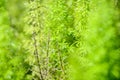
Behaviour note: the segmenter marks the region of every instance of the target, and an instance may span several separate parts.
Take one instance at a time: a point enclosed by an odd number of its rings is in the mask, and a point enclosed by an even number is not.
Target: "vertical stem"
[[[62,74],[63,78],[65,75],[64,67],[63,62],[61,55],[61,52],[59,48],[58,53],[59,61],[61,68],[63,76]]]
[[[48,39],[47,37],[48,42],[47,40],[47,45],[46,58],[46,77],[49,76],[49,49],[50,39],[50,35],[48,33]],[[47,80],[49,79],[48,77]],[[47,66],[48,66],[48,67],[47,68]]]
[[[37,41],[35,37],[37,36],[35,36],[36,34],[35,30],[33,33],[34,46],[35,49],[34,52],[38,66],[39,68],[40,80],[44,80],[43,77],[41,67],[39,59],[39,55],[37,47]]]
[[[36,57],[37,61],[39,64],[38,63],[39,71],[40,71],[40,77],[41,77],[41,80],[44,80],[43,74],[41,69],[40,61],[39,60],[38,52],[37,52],[37,57]],[[37,15],[36,16],[37,16],[37,20],[38,20],[38,27],[40,27],[41,28],[41,24],[40,23],[42,22],[40,21],[40,16],[39,16],[40,11],[38,10],[36,11],[37,12]],[[38,9],[40,3],[39,3],[39,0],[35,0],[37,4],[36,6],[37,6]],[[35,41],[37,41],[35,40]],[[34,38],[35,39],[35,38]],[[37,45],[36,45],[37,46]]]

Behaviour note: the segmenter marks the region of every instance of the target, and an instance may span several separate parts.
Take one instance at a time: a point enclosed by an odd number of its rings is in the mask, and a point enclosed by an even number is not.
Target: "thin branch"
[[[48,34],[48,37],[47,37],[47,50],[46,50],[46,77],[49,76],[49,66],[48,66],[49,65],[49,49],[50,47],[49,47],[50,45],[49,45],[50,44],[50,35]],[[46,79],[48,80],[49,78]],[[47,67],[48,66],[48,67]]]
[[[35,34],[36,36],[36,32],[33,32],[33,36],[34,44],[34,49],[35,47],[34,53],[36,58],[37,64],[39,68],[40,80],[44,80],[43,77],[41,67],[39,59],[39,55],[37,47],[37,41],[35,37],[36,37]]]
[[[63,62],[60,49],[58,49],[58,53],[59,61],[61,68],[63,76],[65,76],[65,72]]]

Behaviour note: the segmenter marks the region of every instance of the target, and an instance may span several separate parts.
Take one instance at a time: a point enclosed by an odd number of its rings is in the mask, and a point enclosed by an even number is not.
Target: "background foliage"
[[[0,80],[120,80],[120,49],[120,0],[101,0],[100,1],[94,0],[22,0],[11,0],[13,1],[5,0],[1,0],[0,3]]]

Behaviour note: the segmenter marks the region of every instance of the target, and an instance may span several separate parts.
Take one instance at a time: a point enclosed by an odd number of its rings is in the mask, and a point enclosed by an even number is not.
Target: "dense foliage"
[[[12,1],[6,0],[1,0],[0,3],[0,80],[120,80],[120,22],[120,0],[10,0]]]

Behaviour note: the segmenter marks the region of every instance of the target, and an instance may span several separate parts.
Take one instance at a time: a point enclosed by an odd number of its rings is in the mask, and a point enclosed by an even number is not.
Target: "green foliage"
[[[101,80],[118,80],[119,78],[119,60],[119,48],[115,48],[115,46],[114,42],[118,41],[120,39],[116,39],[116,33],[115,28],[116,30],[113,19],[114,21],[115,12],[114,7],[112,3],[114,2],[112,1],[108,2],[105,0],[101,0],[103,1],[95,1],[93,2],[91,7],[95,6],[93,4],[97,5],[93,8],[97,8],[95,9],[94,9],[90,12],[90,16],[88,20],[89,20],[88,25],[91,29],[89,29],[88,34],[89,37],[87,39],[88,48],[89,52],[88,56],[87,56],[91,64],[88,70],[88,74],[90,72],[92,73],[87,75],[91,77],[89,79]],[[114,56],[116,56],[116,59],[114,59]],[[112,72],[115,71],[114,73]]]
[[[120,4],[119,0],[99,0],[101,1],[95,0],[22,0],[11,0],[13,1],[5,0],[1,0],[0,3],[0,80],[119,80],[120,78],[120,62],[119,64],[120,58],[120,18]]]
[[[0,80],[21,80],[26,79],[26,75],[25,75],[27,71],[26,71],[29,65],[30,64],[28,64],[24,61],[26,57],[26,51],[25,53],[22,47],[21,48],[22,44],[20,43],[21,41],[20,42],[21,39],[21,35],[18,31],[17,33],[18,29],[20,30],[20,28],[15,28],[11,22],[10,16],[11,18],[10,14],[12,14],[12,12],[10,12],[6,9],[10,9],[6,6],[5,7],[6,3],[3,2],[4,6],[3,4],[1,8],[0,6]],[[17,23],[14,25],[17,26]],[[13,17],[12,19],[14,19]]]

